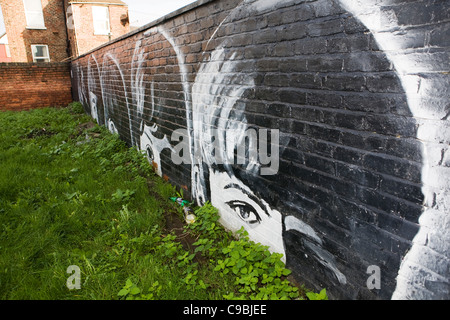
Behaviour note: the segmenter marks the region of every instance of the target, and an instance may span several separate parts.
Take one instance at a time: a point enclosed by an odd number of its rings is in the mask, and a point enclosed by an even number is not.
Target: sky
[[[130,26],[141,26],[151,22],[165,15],[189,4],[197,0],[121,0],[128,5],[130,20]],[[3,21],[3,17],[0,9],[0,36],[5,30]]]
[[[161,17],[178,9],[196,1],[197,0],[121,0],[128,4],[129,13],[131,26],[141,26],[151,22]]]

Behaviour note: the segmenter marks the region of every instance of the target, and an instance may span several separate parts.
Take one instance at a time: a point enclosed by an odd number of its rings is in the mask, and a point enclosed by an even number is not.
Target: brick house
[[[12,62],[31,62],[54,61],[61,61],[68,58],[68,46],[64,15],[63,1],[57,0],[0,0],[6,31],[8,38]]]
[[[75,57],[87,52],[111,40],[129,32],[130,30],[128,12],[128,6],[123,1],[117,0],[64,0],[65,4],[67,19],[67,32],[69,40],[71,44],[71,55]]]
[[[124,2],[116,0],[0,0],[12,62],[59,62],[69,60],[129,31],[128,8]]]

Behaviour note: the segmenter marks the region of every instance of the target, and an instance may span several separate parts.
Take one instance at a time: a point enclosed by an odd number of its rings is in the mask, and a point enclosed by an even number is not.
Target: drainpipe
[[[69,60],[72,55],[72,53],[70,47],[69,33],[68,29],[67,20],[67,11],[66,4],[64,1],[63,6],[63,11],[65,26],[66,35],[67,39],[67,48],[66,50],[68,54]],[[65,58],[64,60],[66,60]]]
[[[111,10],[109,4],[108,6],[108,15],[109,25],[109,29],[110,29],[108,34],[109,42],[110,42],[112,38],[111,29]]]

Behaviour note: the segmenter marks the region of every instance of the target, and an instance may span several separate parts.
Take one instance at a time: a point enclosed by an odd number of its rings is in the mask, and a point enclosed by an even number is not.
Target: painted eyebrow
[[[271,216],[267,210],[265,205],[262,203],[260,199],[259,199],[254,195],[250,193],[237,184],[233,183],[232,183],[225,185],[224,189],[228,189],[232,188],[237,189],[241,191],[246,195],[253,201],[259,205],[263,210],[267,216],[271,217]]]

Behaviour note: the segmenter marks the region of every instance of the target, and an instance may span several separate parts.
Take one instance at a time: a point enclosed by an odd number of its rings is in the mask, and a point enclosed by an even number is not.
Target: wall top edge
[[[73,59],[72,61],[75,61],[91,54],[96,51],[115,43],[123,40],[133,36],[139,33],[161,24],[180,15],[212,2],[216,1],[218,0],[197,0],[197,1],[183,7],[170,13],[139,28],[108,42],[105,43],[100,46],[93,49]]]
[[[61,66],[65,66],[70,65],[69,61],[65,62],[50,62],[40,63],[20,62],[4,62],[0,63],[0,67],[22,67],[26,66],[35,67],[44,67]]]

